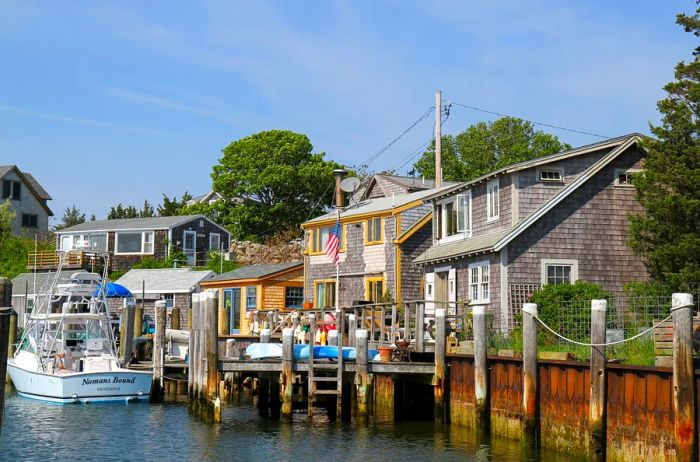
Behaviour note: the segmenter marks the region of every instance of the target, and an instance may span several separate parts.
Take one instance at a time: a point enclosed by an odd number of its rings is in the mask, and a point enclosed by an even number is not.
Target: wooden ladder
[[[310,323],[310,332],[308,370],[308,414],[312,415],[312,410],[315,403],[315,397],[318,395],[335,395],[337,398],[337,414],[340,415],[342,407],[343,373],[343,353],[342,349],[343,329],[343,317],[341,313],[336,320],[336,328],[338,332],[338,346],[337,359],[335,362],[329,361],[319,361],[315,359],[313,350],[317,328],[316,321],[312,316]],[[335,383],[335,388],[317,388],[318,383]]]

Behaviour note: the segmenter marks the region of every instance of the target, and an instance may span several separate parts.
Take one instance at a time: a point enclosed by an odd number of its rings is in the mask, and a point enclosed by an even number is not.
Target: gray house
[[[53,214],[47,204],[51,197],[31,174],[21,171],[14,165],[0,166],[0,179],[2,183],[2,193],[0,199],[9,201],[13,210],[17,213],[12,225],[11,232],[15,235],[31,235],[38,234],[45,237],[48,232],[48,220]]]
[[[341,306],[348,306],[354,302],[363,300],[377,302],[383,299],[404,300],[417,299],[421,292],[422,273],[420,267],[412,264],[413,260],[431,245],[432,205],[423,200],[428,197],[451,188],[451,183],[439,189],[430,189],[431,183],[427,185],[420,180],[415,180],[417,187],[412,188],[414,179],[389,175],[376,175],[362,187],[361,193],[355,193],[348,206],[343,208],[340,215],[341,229],[339,260],[340,284],[338,291]],[[308,221],[301,225],[305,232],[305,286],[304,291],[307,301],[313,301],[315,307],[325,308],[335,306],[336,282],[336,268],[324,252],[324,246],[335,225],[337,217],[335,211]]]
[[[630,176],[642,169],[645,153],[638,145],[641,135],[631,134],[503,168],[466,183],[462,183],[429,196],[434,213],[432,246],[413,261],[423,267],[426,300],[443,301],[468,301],[486,306],[506,328],[532,292],[546,284],[571,283],[579,279],[597,283],[612,292],[621,292],[626,282],[647,280],[648,274],[644,262],[626,244],[628,237],[628,215],[644,211],[636,200]]]
[[[13,308],[18,314],[18,327],[23,328],[27,318],[26,314],[30,313],[34,307],[37,294],[45,294],[48,290],[49,281],[56,277],[56,271],[53,272],[21,273],[11,280],[13,289],[11,302]],[[71,276],[77,271],[73,270],[64,270],[58,277],[58,284],[70,282]]]
[[[111,252],[111,270],[125,270],[146,257],[151,257],[157,260],[166,260],[172,249],[181,250],[187,258],[186,264],[193,266],[205,265],[210,250],[227,251],[230,245],[230,232],[203,215],[188,215],[186,216],[174,216],[90,221],[61,230],[56,233],[58,250],[93,248]]]

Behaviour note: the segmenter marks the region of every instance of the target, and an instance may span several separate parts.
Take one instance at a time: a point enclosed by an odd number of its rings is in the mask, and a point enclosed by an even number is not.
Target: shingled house
[[[339,273],[340,277],[339,297],[341,306],[349,306],[354,302],[364,300],[377,302],[384,299],[403,300],[415,299],[420,296],[422,275],[420,268],[412,264],[413,260],[431,245],[431,234],[432,206],[423,201],[427,197],[450,188],[451,184],[439,189],[430,189],[434,183],[416,179],[414,188],[412,178],[389,175],[375,175],[352,197],[348,206],[343,208],[340,214],[341,232]],[[313,301],[315,307],[335,307],[336,281],[336,268],[324,252],[324,246],[338,218],[335,211],[308,221],[302,224],[305,234],[305,292],[307,300]]]
[[[466,183],[462,183],[426,197],[432,204],[434,216],[432,246],[414,260],[425,269],[425,299],[443,301],[470,300],[472,304],[483,304],[500,319],[504,329],[530,293],[545,284],[571,283],[579,279],[597,283],[612,292],[621,292],[626,282],[647,280],[648,274],[643,261],[626,244],[628,237],[628,215],[643,212],[637,200],[630,176],[642,169],[645,152],[639,146],[640,135],[632,134],[506,167]]]
[[[48,206],[48,202],[52,198],[31,174],[21,171],[14,165],[0,166],[1,193],[0,200],[9,202],[16,215],[11,226],[11,234],[16,235],[28,234],[32,236],[36,233],[42,236],[46,236],[48,232],[48,222],[53,213]]]
[[[172,249],[182,251],[188,259],[185,263],[191,266],[204,266],[210,250],[228,249],[230,245],[230,233],[203,215],[190,215],[186,216],[174,216],[90,221],[56,232],[57,248],[62,251],[73,249],[92,249],[107,250],[112,253],[111,270],[124,270],[148,256],[161,260],[167,259]]]

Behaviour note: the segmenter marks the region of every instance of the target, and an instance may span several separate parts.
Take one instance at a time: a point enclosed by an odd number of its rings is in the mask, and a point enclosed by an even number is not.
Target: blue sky
[[[690,57],[696,40],[674,24],[676,12],[692,12],[695,4],[689,1],[487,2],[429,1],[334,1],[66,2],[0,0],[0,164],[15,164],[35,175],[52,196],[56,222],[65,208],[75,203],[83,212],[102,218],[115,203],[160,202],[162,194],[203,193],[210,189],[210,172],[227,143],[265,129],[288,129],[309,135],[316,151],[348,166],[360,163],[380,150],[434,104],[434,91],[441,88],[445,102],[457,102],[548,123],[611,136],[632,132],[648,132],[648,122],[658,120],[656,101],[663,96],[662,86],[673,78],[674,63]],[[369,166],[376,171],[398,166],[432,136],[433,117],[429,117]],[[453,106],[443,131],[453,133],[494,116]],[[547,129],[574,146],[596,141],[593,137]]]

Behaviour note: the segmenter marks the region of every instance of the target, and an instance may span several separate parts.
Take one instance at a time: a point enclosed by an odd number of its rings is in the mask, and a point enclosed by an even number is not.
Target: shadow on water
[[[297,461],[301,460],[348,461],[390,460],[409,461],[433,460],[458,461],[517,461],[521,460],[574,461],[573,456],[547,452],[536,454],[524,452],[519,442],[497,439],[457,426],[436,424],[431,421],[406,421],[394,422],[386,418],[361,426],[351,423],[331,422],[322,411],[309,420],[305,412],[295,413],[292,424],[260,418],[250,399],[243,396],[240,404],[225,407],[222,425],[206,425],[189,413],[185,404],[170,404],[155,406],[144,404],[97,406],[54,406],[9,395],[6,401],[6,421],[0,437],[0,458],[5,461],[88,460],[176,460]]]

